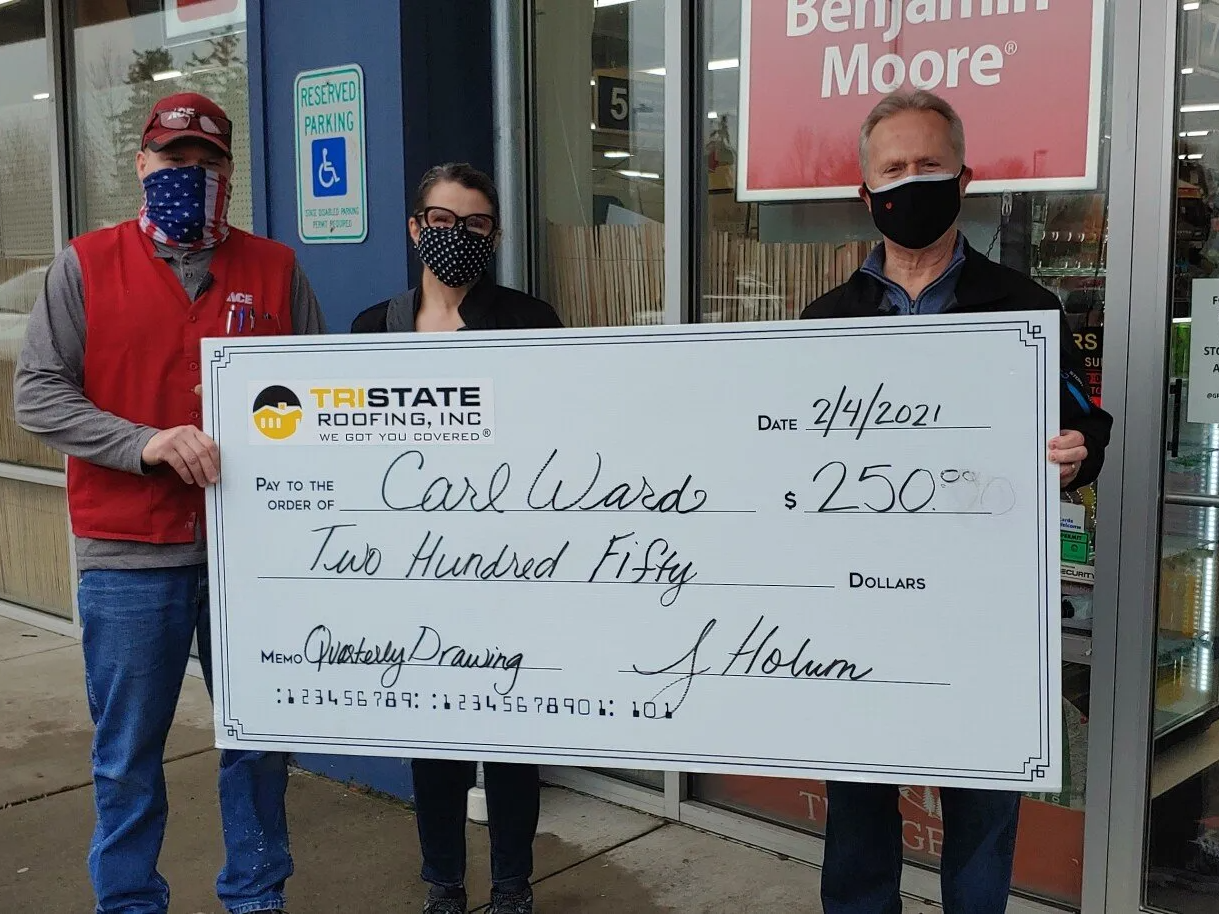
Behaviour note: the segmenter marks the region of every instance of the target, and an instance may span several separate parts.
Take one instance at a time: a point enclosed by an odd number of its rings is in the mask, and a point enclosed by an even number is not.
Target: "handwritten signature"
[[[875,671],[871,666],[860,672],[857,662],[848,659],[838,658],[825,662],[806,655],[812,646],[812,637],[806,637],[793,652],[790,643],[783,645],[780,625],[772,625],[764,636],[758,637],[766,624],[766,617],[762,614],[736,649],[701,667],[700,654],[705,648],[714,656],[714,650],[706,647],[719,622],[713,618],[704,625],[691,647],[673,662],[656,669],[643,668],[634,664],[631,671],[646,676],[670,676],[677,677],[654,696],[654,700],[673,690],[680,690],[680,696],[669,710],[675,713],[686,700],[696,679],[703,676],[786,676],[794,679],[835,680],[855,682],[865,680]]]

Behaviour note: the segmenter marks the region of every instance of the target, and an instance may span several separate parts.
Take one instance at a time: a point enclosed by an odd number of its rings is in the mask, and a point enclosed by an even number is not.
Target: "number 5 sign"
[[[598,129],[627,132],[631,131],[663,133],[664,125],[664,88],[663,77],[645,80],[602,75],[596,77],[595,122]]]

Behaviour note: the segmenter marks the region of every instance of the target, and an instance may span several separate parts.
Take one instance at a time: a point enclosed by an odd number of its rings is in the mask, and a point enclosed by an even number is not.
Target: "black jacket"
[[[459,314],[468,330],[533,329],[561,327],[562,322],[550,305],[523,292],[496,285],[488,276],[484,276],[468,292],[459,309]],[[392,314],[403,329],[408,332],[414,328],[414,319],[421,305],[422,288],[415,288],[395,298],[377,304],[360,313],[352,323],[351,333],[387,332]]]
[[[956,287],[956,301],[945,313],[983,313],[1034,310],[1062,310],[1056,296],[1023,274],[992,261],[966,245],[964,265]],[[1066,322],[1062,317],[1060,370],[1061,374],[1060,421],[1062,428],[1082,432],[1089,453],[1070,489],[1089,485],[1099,475],[1112,426],[1112,417],[1089,400],[1083,377],[1083,357]],[[857,270],[848,281],[809,304],[800,316],[805,319],[828,318],[873,317],[890,314],[883,285],[876,277]]]

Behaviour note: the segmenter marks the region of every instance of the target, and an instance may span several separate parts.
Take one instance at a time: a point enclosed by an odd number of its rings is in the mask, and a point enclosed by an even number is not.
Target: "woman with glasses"
[[[430,169],[419,184],[408,229],[425,269],[418,287],[363,312],[353,321],[352,333],[512,329],[561,327],[559,318],[548,304],[527,294],[497,285],[486,271],[500,239],[498,195],[490,177],[467,164],[446,164]],[[466,914],[467,904],[464,882],[466,858],[465,827],[468,789],[476,782],[474,761],[417,759],[412,761],[417,823],[423,860],[422,877],[431,886],[423,914]],[[491,850],[491,914],[532,914],[532,890],[533,846],[539,815],[539,773],[536,765],[486,763],[484,768]]]
[[[421,283],[403,295],[376,305],[357,316],[352,326],[353,333],[547,328],[563,326],[551,306],[533,296],[497,285],[487,271],[501,237],[497,191],[489,176],[469,165],[451,163],[431,168],[418,186],[408,227],[424,269]]]

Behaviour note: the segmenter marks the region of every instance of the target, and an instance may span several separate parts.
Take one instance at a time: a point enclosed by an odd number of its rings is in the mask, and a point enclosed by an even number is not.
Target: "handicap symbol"
[[[312,187],[314,197],[335,197],[345,195],[347,182],[347,155],[345,137],[329,137],[312,141],[311,153]]]
[[[326,148],[322,148],[322,161],[318,171],[318,180],[323,188],[331,188],[341,180],[337,172],[332,164],[329,160],[329,152]]]

